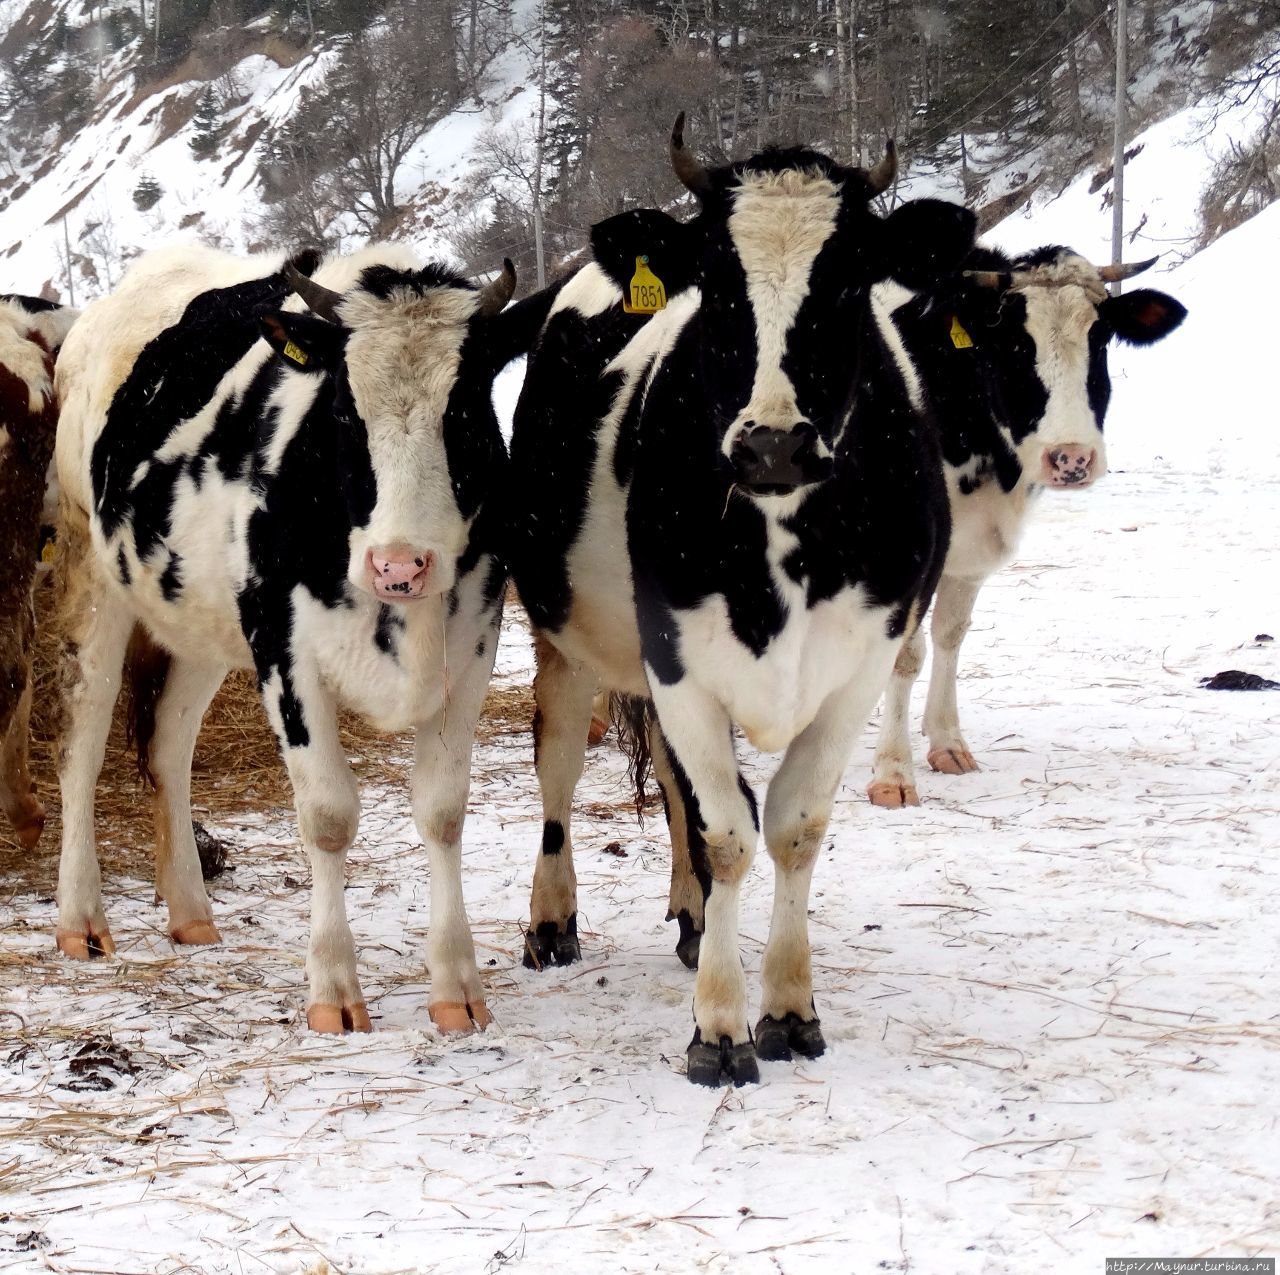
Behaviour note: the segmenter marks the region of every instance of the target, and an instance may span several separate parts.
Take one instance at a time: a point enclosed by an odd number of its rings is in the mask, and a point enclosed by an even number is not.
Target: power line
[[[1070,48],[1104,20],[1108,15],[1104,10],[1045,60],[1029,72],[1017,85],[988,105],[986,110],[990,111],[1021,91],[1026,80],[1032,78],[1063,56]],[[987,93],[993,85],[988,84],[969,100],[943,118],[926,126],[925,133],[934,132],[957,119]],[[1038,39],[1007,65],[1005,74],[1039,43]],[[1040,38],[1052,28],[1055,18],[1046,27]],[[1063,10],[1059,17],[1069,11]]]

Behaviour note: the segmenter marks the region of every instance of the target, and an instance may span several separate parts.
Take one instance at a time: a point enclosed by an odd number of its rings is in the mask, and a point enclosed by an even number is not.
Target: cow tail
[[[126,707],[126,740],[134,750],[139,778],[154,790],[156,782],[150,763],[150,751],[155,731],[157,708],[164,691],[171,668],[172,658],[168,652],[153,641],[141,625],[135,625],[130,638],[125,659]]]
[[[628,768],[634,795],[634,803],[638,821],[643,825],[646,800],[647,781],[652,770],[651,730],[657,727],[652,701],[646,698],[614,692],[609,695],[609,717],[616,730],[620,747],[628,759]]]

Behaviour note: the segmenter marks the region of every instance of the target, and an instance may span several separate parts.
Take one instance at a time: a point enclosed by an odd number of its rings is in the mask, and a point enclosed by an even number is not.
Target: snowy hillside
[[[341,62],[349,37],[298,30],[300,4],[244,0],[238,8],[257,15],[238,25],[215,5],[188,56],[157,66],[131,6],[82,0],[0,0],[0,288],[67,297],[69,282],[79,303],[109,290],[135,254],[184,233],[236,250],[314,240],[317,226],[282,203],[277,146],[304,115],[302,106]],[[426,255],[450,258],[462,251],[474,269],[489,269],[507,252],[526,263],[531,246],[528,205],[539,94],[537,16],[556,0],[497,0],[468,8],[489,15],[491,48],[472,84],[453,90],[456,105],[398,158],[383,233],[414,242]],[[1006,104],[1036,81],[1053,104],[1067,92],[1065,64],[1046,72],[1041,55],[1072,56],[1071,75],[1079,82],[1076,54],[1090,53],[1088,76],[1074,86],[1074,128],[993,127],[977,97],[943,100],[936,123],[927,101],[901,123],[904,160],[902,194],[939,193],[980,205],[1022,188],[1035,190],[1036,235],[1056,221],[1041,209],[1072,172],[1102,173],[1095,196],[1055,204],[1072,226],[1086,202],[1099,208],[1111,189],[1102,155],[1110,91],[1100,11],[1077,37],[1053,51],[1063,28],[1038,32],[993,81]],[[666,128],[677,107],[693,105],[710,83],[706,69],[632,62],[637,30],[662,21],[602,0],[592,31],[602,51],[574,46],[574,10],[560,19],[547,107],[555,113],[557,92],[578,93],[588,52],[602,60],[602,101],[576,104],[577,129],[601,134],[562,141],[556,165],[541,170],[551,262],[582,247],[588,210],[675,197],[677,189],[664,161]],[[1252,109],[1224,115],[1175,163],[1154,163],[1162,135],[1189,139],[1180,116],[1133,140],[1130,226],[1147,219],[1134,245],[1173,248],[1162,209],[1171,207],[1184,244],[1195,222],[1186,218],[1209,177],[1210,159],[1257,134],[1265,92]],[[1214,78],[1202,65],[1213,54],[1224,69],[1249,48],[1211,0],[1171,0],[1136,45],[1147,59],[1129,86],[1134,108],[1142,118],[1209,88]],[[630,93],[628,74],[644,79],[671,73],[670,88],[650,87],[644,118],[607,119],[612,98]],[[28,89],[39,125],[17,128],[26,54],[47,46],[51,60],[39,68],[49,91]],[[37,108],[74,70],[83,120],[63,127],[56,110]],[[353,245],[367,237],[370,220],[330,208],[319,219],[326,234]],[[766,139],[802,140],[803,115],[772,132],[761,122],[735,155]],[[217,133],[199,159],[203,108],[211,96],[218,101]],[[692,138],[707,154],[726,142],[705,113]],[[583,165],[610,130],[614,170],[590,171]],[[405,41],[425,77],[439,56],[433,43]],[[556,204],[572,179],[599,191],[569,209]],[[806,87],[833,110],[831,77],[819,67]],[[917,42],[918,7],[905,6],[901,39]],[[112,19],[130,18],[113,45],[104,33],[103,10]],[[821,52],[821,41],[801,41],[793,62]],[[695,53],[666,32],[667,52],[689,58]],[[556,138],[573,132],[566,117],[548,123]],[[1143,175],[1160,167],[1160,180],[1141,194]],[[367,29],[397,37],[385,16]],[[624,82],[611,94],[606,73],[611,66]],[[505,218],[486,231],[487,216],[501,205]],[[1248,32],[1260,20],[1251,12],[1236,25]],[[313,131],[326,132],[323,118],[308,120]],[[888,123],[874,125],[875,145]]]
[[[44,151],[25,165],[10,158],[11,174],[0,179],[0,282],[7,289],[67,297],[66,244],[78,259],[74,275],[78,304],[110,290],[133,255],[184,234],[234,250],[253,250],[273,241],[264,227],[264,146],[296,111],[301,94],[321,77],[334,56],[331,41],[306,52],[270,35],[265,21],[242,32],[242,42],[262,48],[232,61],[220,78],[233,87],[238,103],[227,112],[216,153],[202,161],[192,154],[197,102],[210,83],[202,78],[145,86],[123,52],[105,64],[103,85],[89,121],[67,141]],[[524,87],[530,79],[528,50],[513,39],[488,70],[482,100],[451,113],[416,142],[399,167],[396,193],[411,213],[399,232],[429,256],[451,256],[446,235],[461,214],[454,200],[472,167],[477,139],[487,129],[525,119],[534,108]],[[38,11],[48,27],[61,18],[73,25],[86,22],[95,6],[88,0],[55,0]],[[163,192],[156,203],[145,210],[135,207],[134,192],[145,178],[154,180]],[[0,32],[33,7],[18,0],[0,2]],[[529,4],[515,4],[508,34],[518,34],[528,20]],[[344,228],[352,244],[364,240],[353,224]]]

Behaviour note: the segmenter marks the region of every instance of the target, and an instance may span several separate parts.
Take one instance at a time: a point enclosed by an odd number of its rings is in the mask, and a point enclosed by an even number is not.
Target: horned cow
[[[1110,396],[1107,349],[1113,338],[1139,346],[1160,340],[1179,325],[1187,312],[1172,296],[1147,288],[1109,298],[1105,285],[1149,269],[1155,259],[1132,265],[1096,267],[1067,247],[1048,246],[1014,260],[990,249],[975,249],[962,272],[897,309],[893,314],[930,397],[940,429],[953,533],[932,613],[934,653],[924,717],[929,765],[936,771],[959,775],[979,767],[960,729],[956,683],[959,652],[981,584],[1012,557],[1043,492],[1078,492],[1100,479],[1107,469],[1103,427]],[[908,732],[909,695],[924,658],[923,630],[912,631],[898,658],[886,700],[869,795],[874,804],[893,807],[918,804]]]
[[[0,297],[0,805],[21,845],[30,848],[37,844],[46,815],[34,791],[28,765],[28,733],[32,699],[32,653],[36,623],[32,594],[47,476],[54,447],[57,412],[53,389],[54,359],[79,312],[43,299],[7,294]]]
[[[219,941],[188,818],[190,763],[201,716],[229,668],[253,667],[294,788],[300,833],[313,873],[307,1021],[318,1032],[370,1029],[344,899],[344,863],[359,819],[358,793],[337,732],[337,707],[348,705],[385,730],[417,728],[411,809],[433,874],[428,952],[432,1018],[442,1030],[466,1031],[489,1022],[462,896],[460,850],[473,736],[495,653],[505,576],[493,552],[491,496],[507,459],[490,400],[492,377],[531,340],[548,303],[537,297],[501,313],[516,283],[511,266],[482,290],[400,247],[382,244],[316,265],[314,254],[283,265],[185,245],[143,257],[112,296],[91,305],[68,341],[56,373],[64,413],[56,447],[68,554],[62,629],[68,635],[66,723],[60,770],[64,820],[57,939],[62,952],[80,959],[114,950],[102,903],[93,824],[93,793],[126,648],[136,625],[167,654],[145,756],[155,782],[158,893],[169,906],[169,933],[178,944]]]
[[[545,817],[527,950],[530,963],[577,959],[576,896],[567,823],[597,685],[647,699],[653,706],[651,743],[677,855],[687,855],[699,897],[672,903],[706,913],[687,1073],[698,1084],[757,1080],[757,1057],[816,1056],[826,1047],[814,1005],[806,912],[810,881],[848,754],[886,682],[904,636],[927,607],[947,548],[949,517],[936,436],[921,414],[917,377],[887,310],[872,303],[871,285],[890,276],[918,288],[953,270],[972,245],[974,217],[956,205],[917,200],[880,219],[867,204],[893,177],[892,152],[870,172],[843,167],[811,149],[775,150],[712,171],[700,166],[684,145],[681,118],[671,136],[674,171],[699,200],[700,214],[685,224],[652,209],[620,214],[592,228],[594,261],[563,288],[534,351],[515,417],[508,545],[516,587],[537,631],[537,765]],[[763,1003],[753,1039],[738,948],[738,894],[755,852],[760,826],[775,867],[775,908],[763,965]],[[760,813],[734,757],[735,724],[759,749],[784,753]],[[667,305],[647,321],[623,311],[621,296],[641,264],[666,285]]]

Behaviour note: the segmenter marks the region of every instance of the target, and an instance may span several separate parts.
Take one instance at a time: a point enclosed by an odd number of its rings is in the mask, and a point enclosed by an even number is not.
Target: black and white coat
[[[988,249],[976,249],[960,274],[895,310],[894,317],[921,376],[939,426],[953,531],[931,618],[934,653],[923,723],[931,769],[954,775],[979,768],[960,728],[956,684],[959,651],[982,583],[1011,559],[1043,492],[1079,491],[1107,472],[1103,428],[1110,396],[1106,349],[1114,338],[1135,345],[1153,344],[1178,326],[1186,311],[1172,296],[1146,288],[1109,298],[1104,273],[1067,247],[1048,246],[1014,260]],[[909,734],[909,699],[924,658],[923,630],[912,633],[898,659],[886,699],[869,795],[874,804],[893,807],[918,804]],[[1119,269],[1127,276],[1153,263]]]
[[[490,400],[493,376],[537,331],[528,303],[499,315],[515,277],[483,291],[397,246],[378,246],[319,265],[307,302],[326,299],[329,318],[304,313],[278,260],[244,259],[185,244],[143,257],[113,295],[90,306],[63,350],[57,373],[63,415],[56,448],[65,526],[63,626],[70,640],[61,778],[64,832],[59,887],[58,946],[78,958],[113,950],[102,903],[93,824],[93,791],[130,636],[136,625],[169,654],[145,756],[156,787],[157,891],[169,907],[169,934],[179,944],[219,941],[188,818],[190,762],[202,715],[229,668],[253,668],[294,789],[300,832],[313,871],[308,1014],[313,1029],[369,1029],[343,897],[344,862],[358,825],[359,795],[336,728],[338,707],[352,709],[383,730],[417,729],[411,809],[431,867],[431,1016],[443,1030],[467,1030],[488,1021],[462,896],[459,852],[473,736],[494,657],[505,577],[493,551],[490,499],[507,459]]]
[[[953,268],[972,243],[973,218],[957,207],[922,200],[882,220],[870,213],[868,176],[802,150],[773,152],[697,177],[701,214],[684,225],[652,210],[623,214],[593,228],[594,261],[562,288],[532,358],[515,418],[509,553],[517,588],[538,634],[536,756],[546,818],[533,895],[529,963],[576,958],[576,896],[568,821],[597,685],[650,699],[659,728],[651,736],[677,857],[687,856],[706,915],[689,1056],[689,1079],[708,1084],[758,1077],[737,938],[738,892],[754,856],[762,818],[735,759],[732,730],[738,726],[758,748],[785,754],[765,799],[762,823],[778,878],[755,1044],[764,1058],[820,1053],[824,1045],[813,1003],[806,911],[810,878],[849,751],[883,690],[904,635],[927,606],[945,556],[949,523],[936,437],[920,414],[916,375],[887,312],[871,304],[871,286],[893,274],[909,285]],[[666,286],[670,303],[648,322],[622,313],[620,297],[642,256]]]

